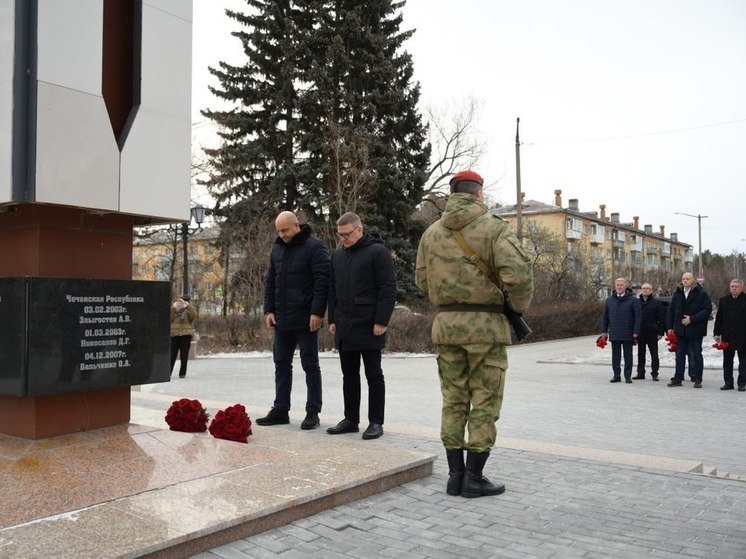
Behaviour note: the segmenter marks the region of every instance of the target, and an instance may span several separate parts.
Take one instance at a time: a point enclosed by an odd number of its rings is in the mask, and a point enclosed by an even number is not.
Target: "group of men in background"
[[[652,284],[642,283],[640,297],[635,296],[625,278],[615,280],[615,291],[605,302],[602,325],[603,336],[612,343],[612,383],[621,382],[621,358],[624,357],[624,379],[626,383],[645,378],[646,351],[650,352],[651,378],[658,381],[659,370],[658,343],[665,333],[676,353],[674,375],[670,380],[668,387],[681,387],[687,364],[689,376],[695,388],[702,388],[704,363],[702,345],[712,313],[711,298],[690,272],[683,274],[666,311],[662,303],[652,293]],[[732,279],[729,286],[730,294],[719,300],[713,331],[715,341],[723,352],[723,371],[724,383],[720,390],[734,390],[734,359],[737,353],[739,362],[737,384],[739,391],[746,391],[746,298],[743,292],[743,280]],[[637,375],[632,377],[633,347],[636,343],[638,347]]]

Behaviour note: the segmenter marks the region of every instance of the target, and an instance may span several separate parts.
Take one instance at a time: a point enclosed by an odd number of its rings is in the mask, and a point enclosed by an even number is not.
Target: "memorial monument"
[[[132,227],[138,225],[186,221],[190,214],[191,0],[156,0],[8,0],[0,3],[0,434],[36,439],[129,422],[131,385],[169,380],[169,284],[162,282],[132,282]]]

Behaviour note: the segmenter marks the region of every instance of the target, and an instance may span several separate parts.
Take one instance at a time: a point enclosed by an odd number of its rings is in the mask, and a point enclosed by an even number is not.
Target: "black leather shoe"
[[[285,424],[290,424],[289,415],[287,411],[279,411],[272,408],[265,417],[259,418],[256,421],[257,424],[261,426],[267,426]]]
[[[355,433],[359,431],[358,424],[352,422],[347,419],[342,419],[335,427],[331,427],[327,429],[327,433],[332,435],[347,433]]]
[[[667,386],[670,387],[678,387],[682,386],[682,381],[674,378],[669,382]]]
[[[612,383],[616,383],[621,382],[621,378],[619,377],[614,377],[608,382]]]
[[[635,376],[631,378],[634,380],[644,380],[645,378],[645,373],[639,373]]]
[[[744,392],[746,391],[746,386],[739,386],[737,391]]]
[[[319,427],[320,423],[319,417],[317,412],[307,412],[306,416],[301,424],[301,429],[306,430],[310,430]]]
[[[693,387],[696,388],[702,388],[702,383],[699,381],[694,381],[694,383]]]
[[[726,385],[721,386],[720,389],[721,391],[732,390],[735,388],[733,387],[735,386],[726,384]]]
[[[383,434],[383,428],[381,424],[371,423],[366,429],[361,437],[366,440],[375,439],[381,437]]]
[[[651,376],[653,381],[659,381],[658,374],[656,373],[652,373]]]
[[[633,382],[631,378],[625,378],[625,383],[631,384]]]

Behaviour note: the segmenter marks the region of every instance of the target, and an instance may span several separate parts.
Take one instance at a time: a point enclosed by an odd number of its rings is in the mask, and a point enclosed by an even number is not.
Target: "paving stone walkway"
[[[444,489],[448,470],[444,458],[437,461],[432,476],[197,555],[199,559],[234,558],[344,558],[582,557],[663,557],[746,558],[746,480],[746,421],[746,393],[718,391],[722,381],[718,362],[707,362],[703,389],[665,387],[672,370],[662,369],[663,382],[637,381],[630,385],[609,383],[610,365],[562,362],[593,347],[595,336],[510,347],[510,368],[497,445],[484,473],[507,484],[507,492],[500,497],[473,499],[446,496]],[[387,385],[387,418],[382,443],[442,454],[438,434],[440,399],[434,358],[389,356],[383,362]],[[252,418],[270,408],[273,392],[271,356],[220,358],[202,357],[191,363],[188,379],[144,387],[140,396],[133,392],[133,403],[151,407],[158,398],[189,396],[224,402],[242,401],[251,408]],[[341,376],[336,355],[322,357],[325,405],[322,415],[323,429],[341,419]],[[278,428],[297,429],[303,416],[304,389],[302,371],[295,383],[290,425]]]

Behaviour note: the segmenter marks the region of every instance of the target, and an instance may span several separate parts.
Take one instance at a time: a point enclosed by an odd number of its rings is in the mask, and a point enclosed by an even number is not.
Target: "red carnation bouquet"
[[[244,406],[240,404],[236,404],[223,410],[218,411],[209,426],[209,432],[216,438],[244,443],[248,443],[248,436],[252,434],[251,426],[252,422],[247,414]]]
[[[718,350],[725,350],[729,348],[729,342],[716,342],[718,343],[714,343],[712,347]]]
[[[607,339],[605,335],[602,335],[597,338],[596,342],[596,346],[602,349],[606,347],[607,343]]]
[[[668,352],[676,352],[677,342],[677,337],[674,332],[670,332],[665,334],[665,340],[668,344]]]
[[[169,426],[170,430],[186,432],[205,432],[207,429],[207,423],[209,416],[199,400],[192,400],[185,398],[173,402],[167,412],[165,419]]]

